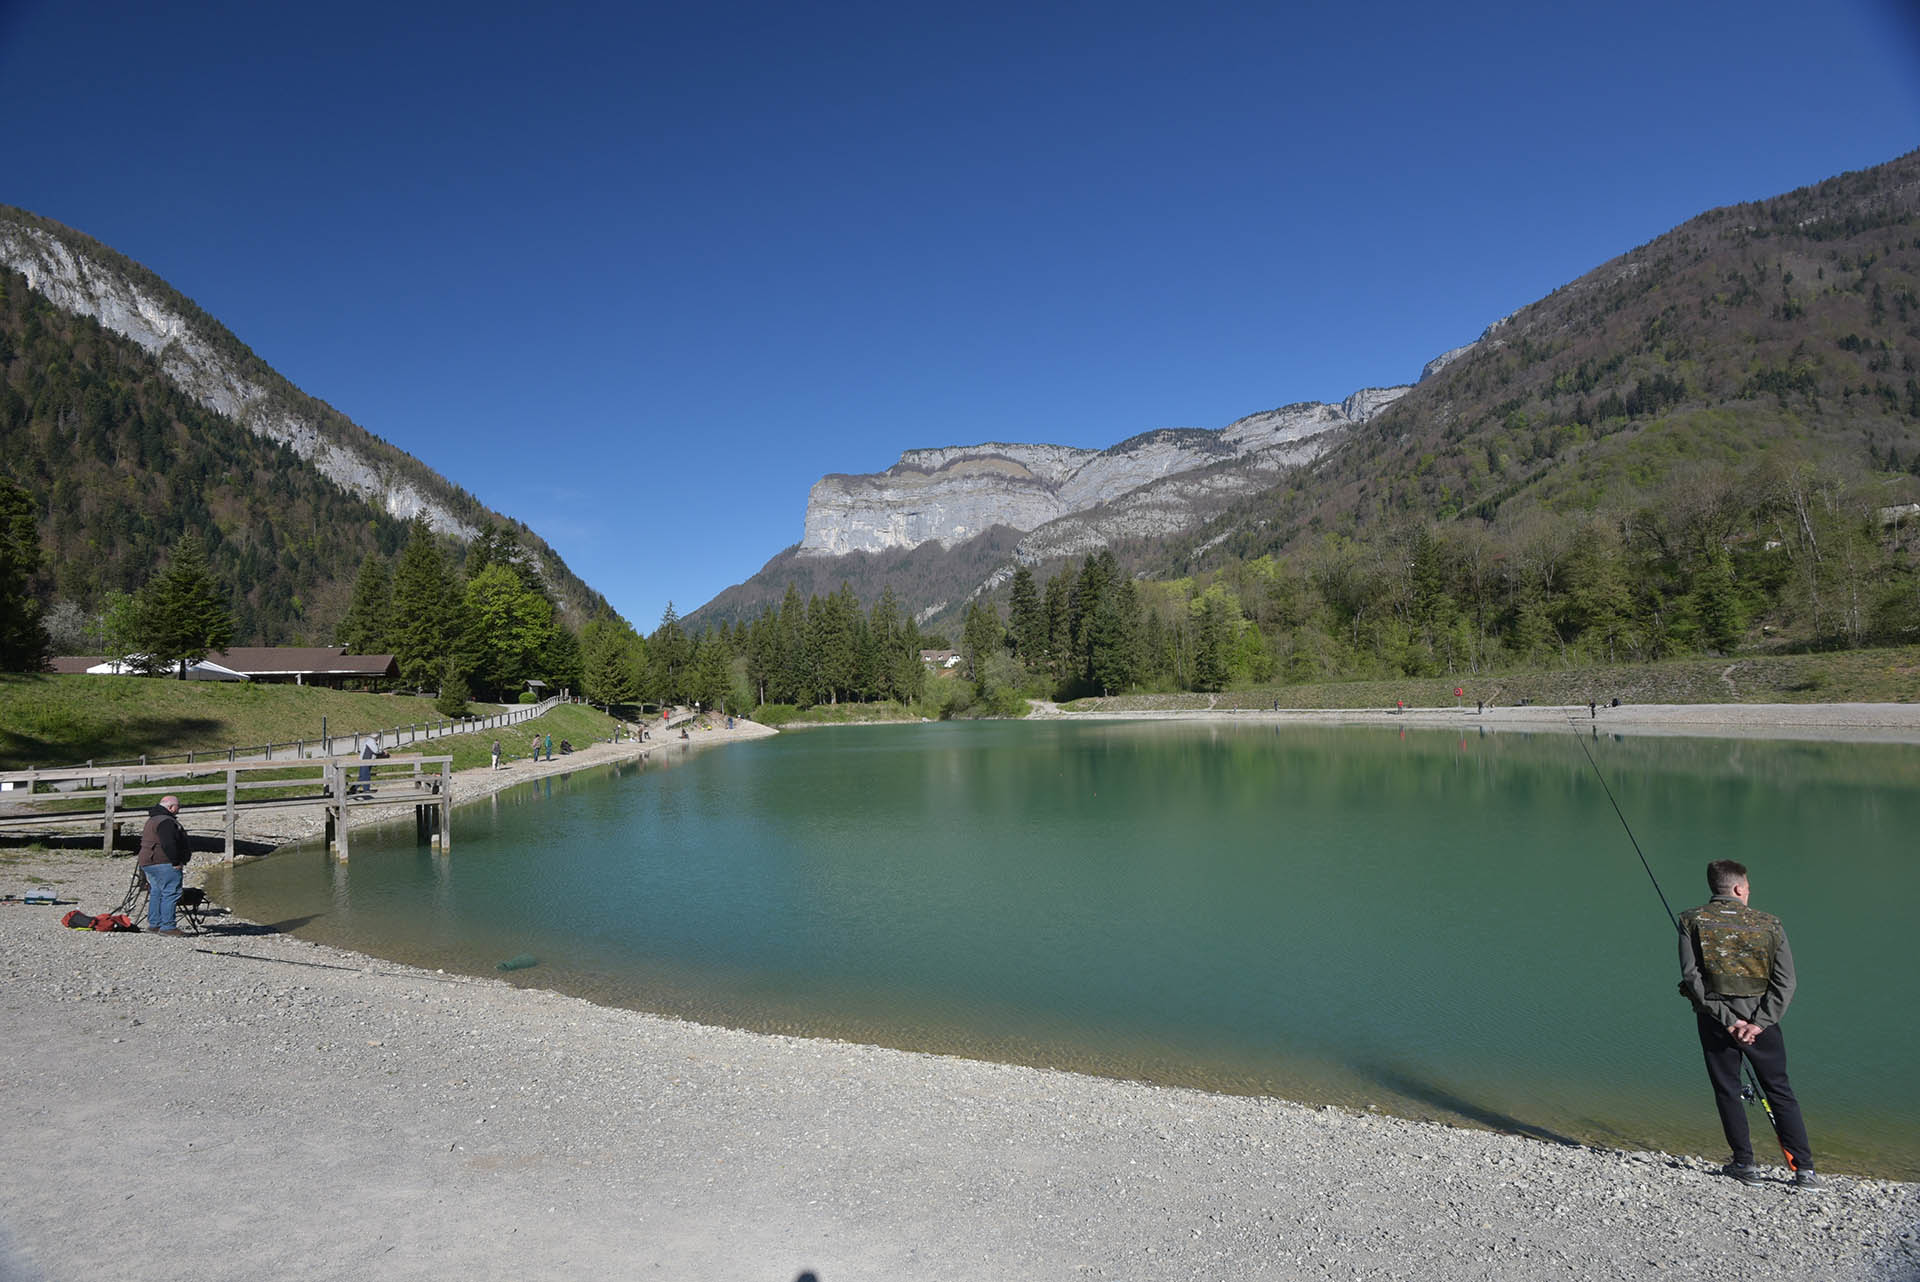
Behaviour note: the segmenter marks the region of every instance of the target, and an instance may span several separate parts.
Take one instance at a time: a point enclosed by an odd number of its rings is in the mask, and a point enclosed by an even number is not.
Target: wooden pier
[[[349,858],[349,811],[411,804],[419,841],[447,850],[451,843],[451,756],[394,756],[370,760],[344,755],[293,762],[236,762],[195,765],[88,767],[0,772],[0,830],[56,833],[97,826],[102,832],[102,849],[111,852],[119,824],[145,820],[147,810],[166,794],[181,798],[180,823],[193,834],[195,818],[219,817],[224,835],[224,859],[234,859],[237,826],[242,816],[265,811],[325,806],[325,835],[337,859]]]

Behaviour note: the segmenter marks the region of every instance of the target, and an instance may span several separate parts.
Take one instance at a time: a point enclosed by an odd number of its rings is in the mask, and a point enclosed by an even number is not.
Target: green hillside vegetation
[[[310,687],[248,683],[183,682],[125,677],[42,675],[0,675],[0,769],[52,767],[186,753],[223,754],[228,748],[319,741],[323,725],[348,748],[352,734],[445,720],[429,698],[347,692]],[[583,743],[609,738],[615,720],[583,705],[560,705],[539,718],[507,730],[457,736],[419,747],[431,755],[454,755],[457,768],[486,764],[491,741],[497,736],[512,758],[527,756],[527,740],[536,732]],[[475,704],[472,714],[483,715],[499,709]]]
[[[1709,212],[1514,314],[1319,461],[1183,537],[1127,541],[1073,564],[1025,567],[1000,589],[934,616],[932,626],[958,626],[969,679],[990,703],[1013,693],[1062,699],[1131,691],[1260,692],[1358,681],[1383,683],[1362,697],[1387,704],[1408,682],[1576,693],[1566,675],[1621,665],[1654,665],[1669,685],[1674,660],[1700,659],[1707,668],[1775,656],[1910,646],[1920,641],[1920,302],[1920,152],[1772,200]],[[1711,683],[1680,682],[1673,698],[1729,698]],[[1913,697],[1910,679],[1868,682],[1876,697]]]
[[[727,589],[686,617],[686,625],[697,631],[750,621],[767,609],[780,609],[790,588],[803,600],[830,596],[846,585],[861,602],[878,602],[884,590],[891,588],[904,611],[908,604],[963,600],[983,580],[1010,559],[1022,533],[1007,526],[997,526],[948,549],[933,541],[908,549],[877,553],[858,552],[837,556],[802,555],[795,544],[772,558],[751,579]]]
[[[56,643],[84,640],[115,593],[131,593],[149,579],[184,534],[204,538],[210,568],[231,590],[237,644],[332,644],[355,575],[367,555],[395,556],[408,537],[408,523],[341,489],[292,452],[203,407],[179,390],[147,351],[87,318],[61,311],[27,286],[24,276],[0,269],[0,441],[6,446],[4,465],[33,497],[45,559],[40,593]],[[371,458],[384,475],[404,481],[477,529],[496,528],[539,559],[546,589],[576,628],[609,606],[521,523],[500,517],[420,462],[296,389],[199,308],[145,269],[78,232],[1,205],[0,219],[48,230],[103,269],[125,277],[195,322],[200,334],[241,373],[268,391],[268,406],[319,423],[325,435]],[[445,548],[457,563],[465,551],[450,539]]]
[[[1852,651],[1690,660],[1501,673],[1468,680],[1429,677],[1251,686],[1218,694],[1145,694],[1086,698],[1062,705],[1070,711],[1220,710],[1313,709],[1388,709],[1401,702],[1410,708],[1474,708],[1478,701],[1504,706],[1528,704],[1579,708],[1579,720],[1587,720],[1586,703],[1606,704],[1618,697],[1624,704],[1910,702],[1920,698],[1920,646]]]
[[[1321,463],[1201,531],[1167,546],[1161,564],[1184,565],[1190,553],[1219,538],[1220,560],[1286,550],[1327,531],[1352,535],[1403,520],[1509,522],[1537,509],[1565,516],[1601,513],[1621,518],[1659,498],[1662,487],[1696,481],[1753,490],[1794,469],[1814,468],[1864,504],[1912,501],[1920,491],[1920,152],[1874,169],[1844,176],[1770,200],[1712,211],[1595,270],[1493,327],[1473,352],[1433,375]]]

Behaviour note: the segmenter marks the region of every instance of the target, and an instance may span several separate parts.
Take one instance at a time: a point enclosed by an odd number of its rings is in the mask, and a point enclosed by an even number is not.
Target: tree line
[[[1920,512],[1879,502],[1874,477],[1850,479],[1810,464],[1763,463],[1744,470],[1706,466],[1674,479],[1651,499],[1630,509],[1563,515],[1538,508],[1508,523],[1406,520],[1365,530],[1326,533],[1287,552],[1231,562],[1206,574],[1156,582],[1132,577],[1107,549],[1040,581],[1029,567],[1017,567],[1004,592],[971,601],[961,621],[962,673],[985,709],[1017,711],[1025,697],[1066,698],[1137,691],[1214,691],[1265,684],[1410,676],[1480,676],[1501,671],[1661,660],[1783,646],[1821,648],[1911,643],[1920,638]],[[718,634],[741,651],[756,700],[804,705],[849,699],[918,698],[926,676],[916,654],[924,639],[886,595],[867,616],[845,586],[802,607],[791,589],[781,610]]]

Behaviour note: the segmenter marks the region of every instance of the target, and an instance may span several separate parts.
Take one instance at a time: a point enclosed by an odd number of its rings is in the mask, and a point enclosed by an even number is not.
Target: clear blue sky
[[[670,600],[685,614],[799,538],[807,488],[823,473],[884,470],[904,448],[1013,439],[1102,447],[1154,426],[1216,427],[1260,409],[1415,379],[1425,361],[1503,315],[1709,207],[1774,194],[1920,147],[1920,27],[1907,0],[1583,5],[982,4],[151,4],[0,0],[0,199],[79,228],[157,271],[298,384],[539,532],[644,632]]]

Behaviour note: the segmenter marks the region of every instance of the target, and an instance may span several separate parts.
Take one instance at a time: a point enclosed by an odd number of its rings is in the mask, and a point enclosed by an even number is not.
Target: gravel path
[[[1796,1279],[1920,1279],[1920,1185],[1834,1178],[1823,1192],[1738,1186],[1701,1159],[1583,1149],[1336,1109],[1209,1094],[839,1043],[743,1033],[600,1007],[554,994],[379,962],[234,922],[198,939],[60,930],[57,908],[0,906],[0,1024],[7,1042],[0,1093],[0,1279],[165,1278],[661,1278],[767,1282],[985,1278]],[[111,905],[128,879],[129,860],[53,852],[0,862],[0,885],[16,894],[42,879],[91,911]]]

